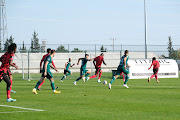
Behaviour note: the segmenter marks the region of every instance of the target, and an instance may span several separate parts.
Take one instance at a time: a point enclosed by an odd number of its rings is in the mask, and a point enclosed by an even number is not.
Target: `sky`
[[[15,39],[15,43],[21,44],[25,42],[26,45],[31,43],[32,34],[34,30],[38,33],[38,35],[40,42],[45,39],[50,44],[101,44],[112,45],[112,40],[109,38],[116,38],[115,43],[117,45],[144,45],[144,0],[6,0],[7,25],[8,31],[8,36],[12,35]],[[167,45],[168,40],[168,36],[172,36],[173,44],[176,45],[180,45],[180,0],[147,0],[147,44],[150,45]]]

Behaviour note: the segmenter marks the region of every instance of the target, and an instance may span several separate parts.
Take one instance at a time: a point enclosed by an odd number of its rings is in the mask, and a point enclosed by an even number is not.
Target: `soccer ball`
[[[104,79],[103,84],[105,84],[106,86],[107,82],[106,79],[105,81]]]

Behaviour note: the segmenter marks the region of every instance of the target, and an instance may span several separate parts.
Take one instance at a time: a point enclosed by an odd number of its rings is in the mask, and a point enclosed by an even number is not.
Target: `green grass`
[[[14,108],[0,107],[0,120],[63,120],[67,119],[88,120],[99,120],[110,119],[114,120],[118,119],[123,120],[179,120],[180,118],[180,79],[159,79],[160,83],[158,85],[153,78],[149,84],[146,80],[129,80],[128,84],[130,88],[128,89],[122,87],[123,81],[120,79],[115,80],[111,90],[107,89],[107,85],[100,84],[96,82],[96,79],[89,80],[87,83],[83,83],[81,79],[75,87],[72,83],[77,75],[75,74],[68,78],[62,83],[59,80],[62,74],[55,74],[55,83],[59,88],[62,92],[61,94],[53,94],[51,89],[49,80],[46,80],[42,87],[42,91],[38,91],[39,95],[34,95],[32,92],[33,87],[34,87],[38,80],[38,79],[29,82],[21,79],[21,74],[14,74],[13,89],[18,92],[15,94],[11,94],[11,97],[17,99],[17,101],[12,103],[6,103],[6,93],[5,89],[6,85],[3,80],[0,84],[0,105],[7,105],[14,106],[37,109],[46,110],[43,112],[38,112]],[[101,80],[106,80],[110,83],[111,77],[111,73],[103,73],[103,77]],[[1,113],[4,112],[14,112],[17,111],[26,111],[28,112],[12,113]],[[34,76],[39,77],[35,73]]]

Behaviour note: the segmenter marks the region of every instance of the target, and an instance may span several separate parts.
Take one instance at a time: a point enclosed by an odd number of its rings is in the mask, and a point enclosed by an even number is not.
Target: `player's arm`
[[[50,67],[56,71],[57,72],[58,72],[57,68],[52,65]]]
[[[82,58],[79,58],[77,64],[78,66],[81,59],[82,61]]]
[[[68,63],[65,63],[65,70],[66,68],[66,67]]]
[[[94,58],[93,62],[94,66],[96,66],[96,62]]]
[[[148,70],[151,69],[151,68],[153,64],[153,62],[150,67],[149,66]]]
[[[126,62],[127,58],[125,56],[124,61],[124,65],[126,70],[127,65],[126,64]]]
[[[69,67],[73,67],[75,64],[74,62],[74,64]]]
[[[41,73],[42,65],[42,64],[44,60],[44,55],[40,62],[40,71]]]
[[[44,76],[48,75],[47,74],[47,66],[49,62],[47,61],[45,61],[45,63],[44,70],[45,68]]]
[[[103,59],[103,64],[106,65],[107,65],[104,60]]]
[[[53,61],[52,60],[52,64],[55,69],[56,67]]]
[[[93,57],[92,59],[88,59],[88,61],[91,61],[95,59]]]
[[[14,64],[12,59],[11,58],[9,61],[9,65],[16,68],[17,70],[18,68],[18,67],[15,63]]]

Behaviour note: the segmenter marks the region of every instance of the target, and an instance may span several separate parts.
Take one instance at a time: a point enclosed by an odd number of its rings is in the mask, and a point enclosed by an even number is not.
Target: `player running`
[[[127,83],[129,79],[129,70],[128,72],[127,67],[130,67],[128,64],[129,55],[128,57],[129,51],[127,50],[125,50],[124,54],[121,58],[121,60],[119,65],[117,69],[117,71],[115,75],[112,79],[110,83],[108,84],[108,88],[111,89],[111,86],[113,82],[117,77],[118,79],[118,74],[119,76],[122,72],[126,75],[124,84],[123,85],[124,87],[129,88],[127,85]]]
[[[58,71],[55,67],[51,65],[52,61],[52,59],[55,55],[55,50],[51,50],[51,54],[49,55],[45,58],[43,67],[41,79],[38,81],[36,85],[32,91],[34,94],[38,94],[36,91],[37,88],[38,90],[38,87],[47,77],[50,81],[53,92],[54,93],[58,94],[62,92],[60,91],[56,91],[55,88],[53,76],[50,70],[50,68],[52,68],[56,70],[58,73]]]
[[[8,48],[8,50],[5,54],[0,57],[0,61],[2,62],[0,69],[0,77],[1,81],[2,79],[6,82],[7,86],[6,91],[7,89],[7,102],[12,102],[16,101],[16,99],[12,99],[10,96],[12,87],[12,74],[10,72],[9,67],[11,66],[16,68],[17,69],[18,69],[18,65],[17,67],[15,63],[13,63],[13,58],[16,51],[17,45],[14,43],[12,43]]]
[[[60,81],[63,82],[63,79],[66,79],[66,75],[67,76],[72,74],[70,70],[69,71],[69,67],[72,67],[76,64],[71,65],[71,58],[69,58],[69,60],[65,65],[64,71],[64,75],[61,79]],[[68,74],[67,75],[67,73],[68,73]]]
[[[95,75],[94,75],[90,77],[86,77],[86,81],[89,81],[87,80],[92,79],[98,76],[99,73],[98,81],[96,82],[101,83],[100,79],[102,74],[102,70],[101,69],[102,61],[104,65],[107,65],[104,60],[104,55],[102,52],[99,57],[98,55],[95,59],[94,57],[93,63],[95,67],[96,71],[95,70]]]
[[[89,74],[90,75],[91,72],[86,69],[87,61],[91,61],[94,59],[89,59],[88,60],[89,56],[88,54],[85,54],[85,58],[79,58],[77,65],[79,65],[80,60],[82,60],[82,62],[80,70],[80,76],[81,77],[77,78],[77,80],[72,83],[75,85],[76,85],[76,82],[80,80],[82,77],[83,81],[84,82],[85,82],[85,78],[86,76],[87,78]],[[85,77],[83,76],[85,75]]]
[[[148,70],[151,69],[152,65],[153,67],[153,72],[154,74],[150,77],[148,77],[148,82],[150,82],[150,78],[151,80],[154,76],[156,78],[156,82],[159,83],[158,78],[157,76],[158,72],[160,66],[159,61],[158,62],[154,56],[152,59],[152,63],[150,67],[149,66]]]
[[[51,49],[49,47],[47,50],[47,54],[45,54],[42,58],[40,62],[40,73],[42,73],[42,64],[47,56],[51,54]],[[41,86],[44,84],[45,80],[38,86],[38,90],[41,90]],[[54,63],[52,59],[52,64],[54,67],[55,69],[56,67]],[[57,86],[56,89],[58,88]]]

